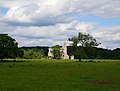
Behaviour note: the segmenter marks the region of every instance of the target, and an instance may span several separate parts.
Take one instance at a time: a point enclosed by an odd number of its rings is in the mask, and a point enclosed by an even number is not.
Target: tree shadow
[[[21,62],[26,62],[23,60],[3,60],[1,61],[0,59],[0,63],[7,63],[11,62],[9,63],[14,62],[18,63]]]

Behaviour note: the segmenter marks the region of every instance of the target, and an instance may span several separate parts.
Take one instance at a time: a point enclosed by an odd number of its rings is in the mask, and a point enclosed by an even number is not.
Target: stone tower
[[[49,48],[48,55],[49,59],[52,59],[53,57],[52,48]]]
[[[62,47],[63,52],[62,57],[62,59],[69,59],[69,56],[67,54],[67,47],[65,42],[64,45]]]
[[[62,54],[61,59],[69,59],[69,56],[67,54],[67,47],[65,42],[60,51],[62,51]],[[52,50],[54,49],[50,48],[49,47],[48,58],[51,59],[53,58],[53,55]]]

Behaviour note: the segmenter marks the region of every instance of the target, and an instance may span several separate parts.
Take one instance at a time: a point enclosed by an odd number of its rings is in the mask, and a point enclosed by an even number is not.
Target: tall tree
[[[101,43],[98,43],[96,39],[95,39],[89,34],[79,32],[78,34],[78,38],[77,36],[79,43],[80,43],[82,47],[94,47],[99,45]]]
[[[18,53],[19,49],[18,51],[18,43],[15,41],[16,40],[12,38],[6,34],[0,34],[0,58],[2,62],[3,58],[13,58],[17,57]]]
[[[63,51],[62,49],[61,51],[61,46],[57,45],[52,47],[52,51],[54,59],[61,59],[61,58]]]
[[[81,57],[84,56],[85,56],[85,50],[84,52],[85,48],[84,50],[85,47],[88,48],[94,47],[99,45],[101,43],[98,43],[96,39],[95,39],[89,34],[79,32],[77,37],[74,37],[67,39],[72,42],[72,45],[74,49],[74,55],[77,55],[79,57],[79,61],[81,61]],[[80,47],[78,47],[78,43],[79,45],[80,46],[81,46],[81,49],[79,49]]]

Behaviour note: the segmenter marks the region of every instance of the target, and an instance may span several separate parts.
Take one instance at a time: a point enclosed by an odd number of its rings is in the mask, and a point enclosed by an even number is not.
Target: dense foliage
[[[120,48],[119,48],[112,50],[100,48],[93,47],[91,50],[91,48],[89,49],[90,48],[85,49],[84,54],[85,52],[84,56],[80,57],[84,59],[86,58],[91,59],[96,59],[94,58],[101,59],[120,59]],[[48,56],[48,48],[50,47],[44,47],[38,46],[40,47],[36,46],[38,47],[23,47],[19,49],[28,50],[28,49],[37,48],[35,49],[39,50],[43,49],[44,51],[45,56]],[[68,48],[67,53],[69,56],[72,56],[74,50],[73,46],[67,46],[67,50]],[[80,51],[82,51],[81,48],[82,50],[81,46],[79,47]],[[75,57],[76,58],[78,58],[76,54]]]
[[[52,47],[53,58],[56,59],[61,59],[62,53],[64,51],[61,50],[61,46],[57,45]]]
[[[23,47],[19,48],[22,50],[26,50],[31,49],[29,50],[36,49],[38,52],[40,50],[44,50],[44,55],[46,55],[47,57],[48,53],[48,48],[50,47],[44,46],[37,46],[33,47]]]
[[[68,38],[68,40],[72,42],[71,44],[73,47],[73,55],[77,56],[80,62],[82,57],[86,57],[85,51],[85,47],[87,49],[94,49],[92,47],[98,46],[100,43],[97,42],[96,39],[95,39],[89,34],[79,32],[77,37]],[[78,47],[78,43],[80,47],[81,46],[82,46],[81,49]]]
[[[92,49],[84,48],[85,49],[84,53],[85,51],[85,55],[81,57],[85,59],[85,58],[92,59],[96,59],[94,58],[101,59],[120,59],[120,48],[119,48],[112,50],[100,48],[93,47]],[[68,55],[72,55],[71,54],[73,51],[74,50],[72,46],[68,46]],[[82,51],[82,47],[79,47],[80,51]],[[75,58],[78,58],[77,54],[76,56],[75,54]]]
[[[45,57],[44,50],[43,49],[39,50],[38,50],[35,48],[31,49],[23,50],[24,51],[24,55],[23,58],[28,59],[40,59]]]
[[[31,59],[35,59],[46,58],[44,57],[48,56],[48,49],[49,47],[38,46],[34,47],[24,47],[18,48],[18,44],[15,40],[15,39],[12,38],[6,34],[0,34],[0,59],[3,60],[5,58],[17,58],[15,57],[22,58]],[[78,51],[80,54],[81,56],[82,54],[81,58],[86,58],[90,59],[88,58],[95,59],[93,58],[104,59],[120,59],[120,48],[117,48],[113,50],[111,50],[100,48],[93,47],[91,48],[88,46],[86,47],[81,45],[85,44],[85,45],[89,45],[84,42],[82,43],[84,44],[80,45],[77,49],[79,49],[79,51]],[[67,53],[70,57],[71,56],[73,55],[75,51],[75,47],[73,46],[69,46],[68,45],[67,50],[68,48]],[[78,42],[77,38],[74,37],[73,40],[75,41],[74,44],[76,45],[79,41]],[[75,58],[79,58],[79,56],[77,52],[76,51]],[[61,54],[59,51],[56,55]],[[58,49],[62,48],[59,45]],[[58,59],[60,58],[59,56]],[[54,46],[53,48],[55,48]]]
[[[3,58],[13,58],[20,57],[24,54],[23,53],[22,51],[18,49],[18,44],[15,39],[12,38],[6,34],[0,34],[0,59],[3,60]]]

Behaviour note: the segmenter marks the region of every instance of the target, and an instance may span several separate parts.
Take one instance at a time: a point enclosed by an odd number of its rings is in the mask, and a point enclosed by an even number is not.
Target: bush
[[[29,50],[24,50],[24,54],[23,58],[28,59],[40,59],[45,57],[44,50],[31,49],[27,49]]]

